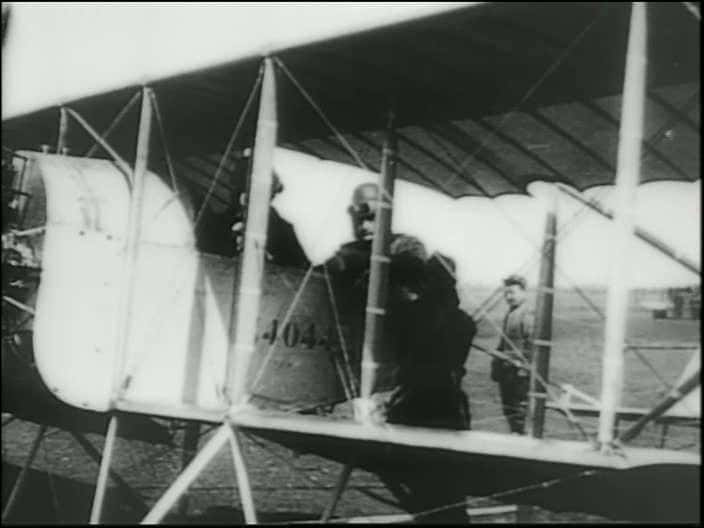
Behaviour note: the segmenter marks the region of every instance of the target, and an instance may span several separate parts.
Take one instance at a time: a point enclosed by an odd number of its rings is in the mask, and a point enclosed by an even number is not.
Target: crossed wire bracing
[[[196,216],[195,225],[197,226],[203,211],[216,185],[224,165],[224,161],[228,156],[253,99],[253,95],[261,81],[262,72],[260,69],[260,74],[257,79],[238,121],[232,136],[230,140],[206,195]],[[345,148],[351,151],[350,153],[359,163],[360,167],[365,167],[359,156],[345,140],[342,135],[325,116],[320,107],[305,90],[280,60],[276,59],[276,63],[280,66],[292,82],[303,94],[307,101],[309,101],[326,125],[332,129],[335,135]],[[163,131],[163,120],[160,115],[157,107],[156,112],[163,144],[165,148],[172,184],[175,190],[175,178]],[[336,305],[333,292],[330,289],[330,295],[335,315],[337,329],[343,345],[343,353],[345,345],[339,322],[339,315],[336,309]],[[530,238],[503,209],[500,206],[499,209],[504,216],[529,242],[533,242]],[[266,358],[261,367],[256,379],[257,381],[260,379],[268,360],[273,352],[273,344],[267,352]],[[292,314],[299,296],[297,295],[288,311],[285,319],[288,320]],[[528,92],[533,93],[538,87],[548,76],[544,75],[539,80]],[[638,357],[655,372],[655,370],[639,351],[636,350]],[[603,318],[603,315],[596,306],[585,297],[585,299],[592,308]],[[559,57],[557,62],[549,68],[553,72],[557,64],[566,58],[566,53]],[[352,393],[347,383],[343,381],[348,399]],[[593,23],[592,23],[578,36],[576,40],[580,40]],[[572,217],[572,221],[587,208],[583,207]],[[505,125],[512,113],[508,113],[502,125]],[[135,364],[129,371],[135,371],[138,364]],[[305,278],[304,282],[299,289],[299,295],[305,284]],[[516,108],[528,98],[524,97]],[[133,98],[127,106],[131,106],[135,99]],[[349,370],[348,358],[346,358],[346,366]],[[513,343],[509,343],[512,348],[517,349]],[[451,159],[453,163],[457,164],[457,160]],[[150,94],[153,101],[157,98]],[[544,379],[539,381],[545,385]],[[125,114],[122,113],[118,115],[118,118]],[[564,275],[559,268],[557,269]],[[329,277],[325,278],[329,281]],[[578,293],[582,293],[577,289]]]
[[[249,110],[254,93],[261,81],[262,70],[259,75],[247,101],[230,140],[199,210],[195,217],[194,228],[198,225],[205,207],[218,181],[224,165],[224,161],[228,158],[240,128]],[[333,132],[344,148],[349,151],[360,167],[367,168],[361,157],[352,147],[324,114],[324,112],[281,61],[276,57],[275,62],[307,100],[325,123]],[[348,385],[352,379],[346,343],[340,326],[337,305],[332,288],[328,289],[342,349],[344,362],[343,367],[348,370],[343,373],[338,371],[348,400],[357,394],[356,388]],[[499,129],[505,126],[514,111],[530,97],[567,56],[577,43],[595,23],[596,18],[583,30],[558,58],[528,91],[514,109],[506,115],[499,126]],[[502,498],[532,489],[549,487],[566,480],[595,474],[597,470],[578,471],[573,475],[518,488],[501,491],[480,499]],[[173,190],[177,193],[175,173],[165,140],[163,120],[156,103],[156,98],[151,94],[152,101],[155,105],[155,111],[163,146],[167,159],[167,164]],[[601,319],[605,318],[603,312],[580,291],[563,271],[559,270],[556,265],[556,271],[562,275]],[[286,314],[285,321],[287,321],[293,313],[313,266],[311,265]],[[518,232],[534,246],[536,245],[532,240],[499,205],[499,209],[509,222],[516,227]],[[567,223],[563,224],[559,236],[564,236],[568,226],[587,210],[586,206],[582,206]],[[461,506],[469,506],[471,503],[463,502],[444,506],[416,514],[420,516],[441,510]],[[55,487],[49,472],[49,483],[52,495],[52,502],[57,513],[59,512]],[[657,376],[657,372],[653,365],[636,349],[636,356]],[[551,390],[556,384],[547,381],[538,376],[538,382],[542,384],[550,396],[554,396]],[[521,350],[503,334],[501,328],[497,328],[499,334],[503,336],[514,351],[522,355]],[[495,417],[489,416],[474,420],[474,424],[503,418],[503,414]],[[119,121],[125,112],[121,112],[104,134],[105,138]],[[567,417],[571,426],[576,426],[579,422],[570,416],[567,408]],[[495,404],[495,401],[472,399],[476,403]],[[485,138],[474,153],[475,154],[482,148],[489,138]],[[266,362],[266,360],[257,374],[257,382],[261,376]],[[466,163],[470,156],[459,164],[459,169],[463,170]],[[282,459],[299,472],[304,471],[284,459]],[[45,463],[49,464],[46,445],[44,449]],[[44,438],[61,431],[57,430],[45,433]],[[318,486],[320,483],[312,479],[304,473],[308,480]],[[329,286],[329,277],[325,269],[325,281]],[[267,352],[267,357],[273,353],[273,344]],[[656,433],[645,433],[640,436],[656,436]],[[688,9],[692,10],[691,3],[683,3]],[[129,109],[137,99],[133,98],[128,105]],[[658,378],[664,385],[669,386],[659,375]],[[155,462],[162,454],[157,454],[156,458],[150,461]],[[485,314],[489,312],[491,308],[482,310]],[[688,448],[689,444],[675,448]],[[457,166],[457,160],[449,160]],[[200,436],[208,434],[206,429]],[[164,453],[165,455],[172,449],[168,448]],[[338,189],[338,195],[342,190],[341,185]],[[131,370],[136,371],[136,363]],[[246,436],[254,441],[250,434]],[[17,353],[13,346],[13,352]],[[451,176],[456,177],[456,173]]]

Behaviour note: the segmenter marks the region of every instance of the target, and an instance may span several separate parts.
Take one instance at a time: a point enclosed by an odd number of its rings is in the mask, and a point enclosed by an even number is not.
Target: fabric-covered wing
[[[623,456],[604,455],[585,442],[534,439],[527,437],[475,431],[445,431],[399,426],[370,427],[358,424],[310,417],[278,417],[251,411],[232,416],[234,421],[257,436],[269,439],[303,453],[315,454],[360,468],[394,480],[422,469],[423,474],[449,478],[469,496],[488,496],[506,502],[538,505],[553,511],[577,511],[605,516],[612,519],[651,522],[699,522],[700,457],[695,454],[656,449],[626,448]]]
[[[613,182],[630,7],[627,3],[503,3],[474,5],[400,24],[271,52],[278,60],[279,145],[330,160],[355,164],[355,160],[290,79],[295,79],[371,170],[378,170],[387,111],[393,107],[398,127],[399,151],[398,176],[453,196],[496,196],[507,193],[523,193],[532,180],[561,181],[580,189]],[[669,180],[693,181],[699,178],[699,115],[700,109],[699,22],[678,3],[648,3],[648,92],[644,138],[642,181]],[[200,195],[205,192],[259,71],[260,57],[233,57],[231,63],[153,82],[176,170]],[[59,111],[54,107],[3,122],[4,142],[7,146],[37,148],[40,143],[55,144]],[[134,86],[71,103],[97,130],[103,130],[138,89]],[[137,114],[134,110],[109,138],[128,160],[134,151]],[[251,145],[255,112],[250,112],[234,151]],[[73,154],[85,152],[90,144],[80,133],[73,133],[69,141]],[[231,182],[242,161],[233,154],[225,165],[224,182]],[[231,183],[224,183],[215,192],[222,202],[229,200]]]

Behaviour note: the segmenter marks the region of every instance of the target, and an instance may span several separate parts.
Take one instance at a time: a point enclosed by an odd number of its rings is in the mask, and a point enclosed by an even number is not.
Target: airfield
[[[253,437],[245,436],[244,448],[260,522],[275,524],[316,519],[324,509],[342,467],[313,455],[296,456],[287,448]],[[35,523],[85,523],[89,515],[98,468],[67,432],[51,428],[41,446],[24,490],[8,522]],[[599,373],[605,324],[576,293],[559,290],[556,295],[553,335],[555,345],[551,360],[550,379],[557,382],[568,383],[593,396],[599,396]],[[243,521],[229,450],[224,449],[207,470],[189,490],[186,515],[181,515],[174,508],[166,522],[229,524]],[[182,454],[180,449],[118,439],[113,467],[147,504],[153,503],[180,472]],[[470,396],[473,429],[507,432],[506,422],[501,412],[497,387],[489,378],[490,357],[477,350],[472,350],[467,361],[463,387]],[[335,519],[358,521],[360,517],[400,515],[404,512],[393,505],[393,496],[375,476],[356,469],[336,509]],[[632,305],[629,315],[627,339],[643,343],[691,344],[700,341],[700,320],[654,320],[651,311]],[[622,405],[649,408],[662,397],[661,385],[653,371],[631,352],[627,352]],[[39,425],[16,420],[3,426],[3,497],[5,501]],[[664,381],[673,383],[689,359],[691,351],[644,351],[650,364]],[[132,507],[110,481],[103,521],[134,523],[144,515]],[[667,448],[698,451],[701,445],[700,430],[694,427],[671,426],[667,436]],[[581,513],[553,512],[535,508],[527,520],[535,522],[609,522],[606,518]],[[501,301],[480,325],[474,344],[493,348],[497,341],[496,325],[500,325],[505,305]],[[579,440],[581,436],[562,415],[553,411],[547,414],[546,437]],[[490,288],[468,286],[460,292],[464,308],[470,308],[490,292]],[[654,447],[661,441],[661,426],[649,424],[633,445]],[[512,523],[518,519],[515,512],[489,514],[491,509],[474,520],[482,522]],[[501,504],[498,500],[468,497],[468,507],[483,508]],[[596,306],[603,309],[606,300],[604,291],[590,290],[586,292]],[[342,403],[333,412],[341,418],[352,416],[351,407]],[[587,432],[595,432],[597,427],[595,419],[579,418]],[[86,435],[95,448],[101,451],[104,438],[98,435]],[[180,444],[183,433],[179,430],[174,438]]]

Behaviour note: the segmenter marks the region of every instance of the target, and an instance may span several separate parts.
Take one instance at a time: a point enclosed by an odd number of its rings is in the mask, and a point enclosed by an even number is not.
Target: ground
[[[296,457],[289,449],[247,436],[244,440],[245,455],[251,476],[255,503],[262,521],[274,523],[317,518],[325,506],[341,468],[338,464],[310,455]],[[68,433],[51,428],[39,451],[25,488],[9,521],[44,522],[87,522],[97,474],[97,464],[86,455]],[[555,345],[551,360],[551,380],[570,383],[593,396],[599,397],[601,352],[604,328],[603,322],[573,297],[558,295],[555,311],[554,336]],[[229,452],[225,448],[190,489],[186,516],[172,515],[168,520],[175,522],[231,523],[243,520]],[[180,450],[118,439],[114,467],[148,504],[154,502],[178,473],[181,462]],[[501,414],[497,387],[489,378],[489,357],[475,350],[469,356],[464,386],[470,396],[474,428],[507,433],[507,426]],[[393,498],[374,475],[358,470],[353,472],[349,487],[342,497],[335,513],[339,518],[403,513],[393,505]],[[699,321],[653,319],[649,312],[634,310],[630,314],[627,332],[629,339],[648,342],[690,343],[699,342]],[[3,426],[3,503],[39,426],[17,420]],[[661,385],[654,373],[631,352],[627,352],[624,405],[647,408],[662,396]],[[675,381],[692,352],[647,351],[647,358],[664,381]],[[112,485],[109,489],[104,520],[135,522],[139,517]],[[672,427],[668,435],[668,448],[698,450],[700,445],[699,428]],[[529,513],[533,522],[604,522],[608,519],[577,513],[557,513],[536,509]],[[498,306],[480,326],[476,344],[489,347],[496,346],[495,325],[500,324],[502,307]],[[546,425],[547,437],[581,439],[560,414],[549,411]],[[636,441],[637,445],[656,446],[660,439],[660,428],[650,424]],[[509,514],[475,519],[484,522],[515,522],[516,514]],[[469,498],[470,507],[497,504],[482,498]],[[86,436],[100,450],[105,439],[98,435]],[[588,431],[595,432],[596,422],[585,417],[584,423]],[[343,405],[335,411],[340,414],[349,413],[349,407]],[[603,307],[603,296],[596,300]]]

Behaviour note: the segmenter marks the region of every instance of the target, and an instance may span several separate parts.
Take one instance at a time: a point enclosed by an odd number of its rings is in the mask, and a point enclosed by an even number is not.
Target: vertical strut
[[[235,428],[228,426],[230,444],[239,492],[245,518],[246,524],[257,524],[257,520],[251,487],[246,466],[241,448],[241,437]]]
[[[529,414],[530,418],[529,425],[533,437],[542,438],[545,420],[546,388],[544,382],[548,382],[552,335],[552,326],[554,299],[554,278],[557,223],[557,194],[555,193],[554,209],[548,213],[546,221],[543,248],[541,255],[540,276],[535,310],[536,316],[533,339],[537,341],[533,345],[533,365],[530,385],[531,389],[531,394]]]
[[[68,128],[68,116],[65,107],[61,106],[60,111],[59,126],[56,153],[62,155],[64,150],[66,147],[66,139]]]
[[[90,516],[90,524],[99,524],[102,513],[108,476],[110,472],[110,467],[117,431],[118,422],[117,416],[113,414],[109,423],[104,446],[102,459],[101,460],[96,490]]]
[[[192,483],[201,473],[226,442],[231,434],[229,430],[231,426],[228,424],[222,424],[214,435],[210,438],[184,471],[182,472],[144,518],[140,524],[154,524],[159,522],[163,518],[179,499]]]
[[[365,333],[362,354],[360,399],[355,409],[356,418],[363,421],[369,421],[370,399],[375,387],[379,364],[378,360],[383,339],[385,315],[388,293],[389,261],[389,250],[391,234],[392,208],[394,188],[396,152],[397,148],[394,130],[394,115],[390,112],[388,117],[387,136],[383,150],[379,186],[379,198],[377,206],[374,237],[372,244],[369,285],[365,318]]]
[[[118,473],[111,469],[109,475],[122,491],[122,496],[125,501],[130,503],[134,508],[140,511],[146,511],[146,506],[140,496],[122,479]],[[84,450],[100,467],[101,461],[101,454],[82,434],[74,430],[70,430],[71,434],[77,442]]]
[[[117,344],[113,374],[113,400],[118,400],[125,388],[123,376],[129,347],[131,323],[131,307],[135,286],[144,201],[146,172],[149,153],[149,143],[152,120],[151,99],[148,95],[149,87],[143,87],[142,104],[137,143],[136,160],[132,179],[133,183],[130,204],[126,237],[125,260],[122,295],[120,308]]]
[[[634,424],[621,435],[619,439],[623,442],[628,442],[637,436],[648,423],[660,417],[671,408],[700,385],[700,371],[698,370],[688,377],[682,383],[667,394],[653,409],[643,416]]]
[[[230,406],[243,403],[246,392],[247,375],[251,358],[254,351],[261,293],[272,181],[273,161],[277,131],[276,95],[275,76],[271,58],[266,57],[264,61],[264,76],[262,85],[249,194],[243,253],[240,261],[238,286],[233,296],[233,308],[230,328],[231,336],[228,354],[225,386]]]
[[[635,194],[639,179],[645,93],[646,49],[646,8],[644,2],[634,2],[632,6],[622,105],[617,166],[616,193],[617,206],[615,210],[613,230],[613,261],[609,283],[602,371],[601,409],[598,438],[603,450],[607,451],[614,438],[614,422],[622,391],[624,362],[623,356],[625,332],[627,317],[630,270],[628,264],[631,243],[634,230]]]
[[[330,502],[323,513],[320,520],[323,522],[328,522],[332,516],[342,494],[349,480],[353,467],[351,464],[345,464],[336,484],[334,492]]]

